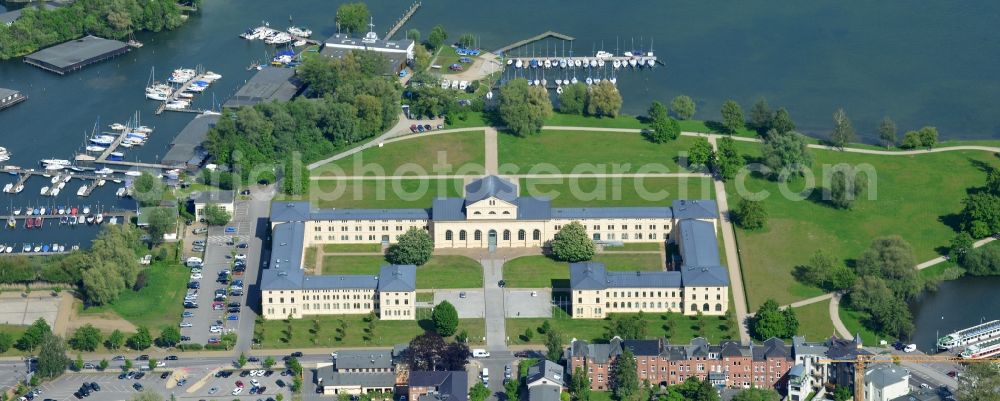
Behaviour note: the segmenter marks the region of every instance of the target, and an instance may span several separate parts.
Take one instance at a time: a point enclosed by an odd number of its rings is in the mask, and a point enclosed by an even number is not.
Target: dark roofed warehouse
[[[112,57],[127,53],[130,49],[124,42],[106,39],[88,35],[82,38],[70,41],[41,50],[25,57],[25,62],[43,69],[63,75],[67,73],[81,68],[87,65],[102,61]]]
[[[224,103],[223,107],[235,108],[273,101],[289,101],[300,91],[301,83],[295,76],[295,70],[290,68],[265,68],[256,73],[253,77],[240,88],[234,96]]]

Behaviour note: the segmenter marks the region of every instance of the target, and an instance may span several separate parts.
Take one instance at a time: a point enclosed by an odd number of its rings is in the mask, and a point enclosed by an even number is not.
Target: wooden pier
[[[414,15],[417,10],[421,5],[421,1],[416,1],[418,2],[413,3],[403,16],[389,29],[383,39],[388,40],[403,27],[408,20]]]
[[[167,100],[163,101],[157,109],[155,113],[156,115],[160,115],[164,110],[175,111],[180,111],[187,110],[187,108],[183,109],[166,109],[166,105],[169,100],[178,98],[179,94],[186,90],[189,84],[204,79],[205,75],[204,73],[199,74],[192,79],[178,86],[178,88],[167,97]],[[202,112],[201,110],[196,112]]]
[[[552,31],[548,31],[538,35],[516,42],[496,50],[493,52],[497,54],[501,53],[505,53],[510,50],[516,48],[550,37],[553,37],[557,39],[569,41],[574,41],[576,38],[567,35]]]

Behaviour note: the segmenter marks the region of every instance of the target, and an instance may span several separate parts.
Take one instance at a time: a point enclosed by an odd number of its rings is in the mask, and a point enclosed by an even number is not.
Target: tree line
[[[50,10],[29,6],[24,8],[21,17],[9,26],[0,23],[0,59],[6,59],[22,56],[51,45],[75,39],[88,34],[108,38],[123,39],[133,32],[145,30],[156,32],[178,28],[184,21],[177,3],[171,0],[78,0],[72,3]]]

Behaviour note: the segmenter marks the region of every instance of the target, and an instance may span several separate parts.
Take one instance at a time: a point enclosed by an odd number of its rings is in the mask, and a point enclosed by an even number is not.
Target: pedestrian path
[[[720,180],[714,181],[719,217],[721,223],[725,253],[728,267],[730,286],[734,305],[729,305],[734,310],[738,325],[741,343],[748,343],[750,338],[747,326],[747,306],[741,270],[741,264],[736,243],[735,234],[730,219],[730,214],[724,181]],[[713,148],[717,151],[716,137],[708,139]]]
[[[498,174],[498,155],[497,134],[497,130],[493,127],[487,127],[485,131],[485,171],[486,175],[494,175]]]

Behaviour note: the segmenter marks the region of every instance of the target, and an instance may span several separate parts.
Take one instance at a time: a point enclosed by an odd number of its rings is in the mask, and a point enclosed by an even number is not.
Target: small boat
[[[95,174],[105,175],[108,174],[112,174],[114,171],[112,169],[105,167],[102,168],[94,171]]]
[[[507,65],[509,66],[513,64],[514,60],[512,59],[507,59],[506,62]]]
[[[556,91],[558,94],[562,94],[564,90],[562,86],[557,86]]]
[[[73,245],[71,248],[72,251],[76,251],[80,250],[80,246],[78,245]]]
[[[571,84],[575,84],[579,82],[578,81],[576,77],[573,77],[571,80]]]
[[[15,228],[16,226],[16,220],[13,216],[9,216],[7,222],[7,226],[10,228]]]
[[[619,69],[621,66],[621,61],[617,59],[615,59],[614,61],[613,59],[612,65],[614,69]]]
[[[64,215],[65,213],[65,207],[63,206],[59,206],[57,211],[59,215]]]
[[[523,63],[521,59],[517,59],[515,65],[516,68],[521,68],[523,67]]]
[[[14,184],[13,183],[9,183],[5,185],[3,191],[8,193],[11,192],[12,189]]]
[[[60,217],[60,221],[59,224],[62,225],[67,224],[68,222],[68,217],[64,215]]]
[[[38,214],[41,215],[45,215],[46,213],[46,209],[45,207],[41,207]]]
[[[117,197],[124,197],[126,192],[126,188],[122,187],[115,191],[117,192],[115,193]]]
[[[22,209],[21,208],[17,208],[13,210],[13,214],[16,216],[21,214],[22,213]]]
[[[565,59],[561,59],[560,61],[559,59],[559,67],[562,68],[566,68],[567,66],[567,62]]]
[[[86,223],[89,225],[93,224],[95,221],[95,217],[92,215],[87,215],[86,218]]]
[[[77,196],[83,196],[86,191],[87,191],[88,187],[86,184],[80,187],[77,192]]]
[[[551,68],[551,62],[549,59],[545,59],[543,62],[544,69],[545,68]]]
[[[31,214],[34,215],[39,215],[39,208],[33,208]]]
[[[617,81],[617,79],[616,77],[612,77],[607,80],[611,83],[611,84],[616,85]]]
[[[298,40],[294,42],[293,41],[293,46],[297,47],[301,47],[306,45],[308,42],[305,40]]]
[[[77,215],[78,211],[78,208],[74,207],[70,209],[70,215],[74,216]]]
[[[77,224],[83,224],[86,222],[85,217],[83,214],[77,216]]]
[[[82,213],[85,214],[89,214],[90,212],[90,207],[88,206],[84,206],[82,210]]]
[[[141,176],[142,173],[138,171],[134,170],[129,170],[131,171],[127,171],[123,174],[130,176],[132,176],[136,177]]]
[[[77,224],[77,220],[76,217],[72,216],[68,216],[67,223],[72,226]]]
[[[1,246],[0,244],[0,253],[4,253],[6,249],[6,244],[2,244]]]
[[[598,59],[597,62],[597,67],[599,68],[603,68],[605,65],[605,61],[602,59]]]
[[[575,62],[574,63],[575,67],[581,67],[583,62],[582,61],[581,59],[577,59],[573,61]]]
[[[540,81],[537,79],[536,78],[533,82],[533,83],[535,86],[539,86],[540,85]]]
[[[108,126],[113,130],[119,131],[127,129],[125,128],[127,127],[123,124],[119,123],[114,123]]]
[[[60,244],[58,247],[58,252],[65,252],[65,246]]]
[[[89,152],[102,152],[104,151],[108,148],[104,146],[94,145],[89,145],[84,149]]]
[[[111,216],[109,219],[109,220],[108,224],[112,225],[116,225],[118,221],[118,220],[117,216]]]
[[[41,251],[42,247],[41,245],[34,245],[33,250],[33,252],[37,252],[36,253]]]
[[[42,217],[36,217],[35,220],[36,218],[35,224],[36,228],[40,228],[43,226],[44,220]]]
[[[6,253],[13,253],[14,249],[13,246],[7,246],[5,250]]]
[[[156,92],[147,92],[145,95],[147,99],[159,101],[164,101],[168,99],[167,95],[162,93]]]
[[[650,58],[646,60],[646,63],[649,68],[655,67],[656,60],[652,58]]]
[[[638,61],[634,58],[632,58],[628,60],[628,62],[629,66],[634,67],[636,67],[638,63]]]
[[[302,38],[306,38],[311,37],[312,31],[308,29],[292,26],[287,29],[287,31],[289,34]]]
[[[124,160],[124,153],[120,152],[111,152],[108,156],[108,160],[115,161],[120,161]]]
[[[593,79],[591,77],[587,77],[585,81],[588,86],[592,85],[593,83]]]
[[[102,213],[95,215],[95,223],[98,224],[102,224],[104,220],[104,214]]]
[[[43,252],[49,252],[50,248],[51,247],[47,244],[43,244],[41,250]]]
[[[57,187],[50,190],[49,195],[53,197],[58,196],[61,191],[61,187]]]
[[[22,252],[30,252],[31,249],[31,245],[28,243],[24,243],[22,247]]]
[[[26,218],[25,221],[25,228],[29,229],[34,228],[34,218]]]

